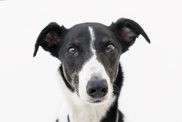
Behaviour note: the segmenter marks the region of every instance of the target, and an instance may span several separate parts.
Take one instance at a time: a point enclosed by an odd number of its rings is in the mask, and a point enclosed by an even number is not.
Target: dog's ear
[[[134,43],[136,39],[140,34],[146,39],[149,44],[150,42],[150,40],[145,32],[139,24],[132,20],[124,18],[121,18],[114,23],[112,23],[110,27],[114,33],[121,44],[123,49],[122,48],[123,52],[127,51],[130,46]]]
[[[50,52],[52,56],[58,57],[58,47],[60,43],[63,39],[63,36],[66,31],[66,27],[65,29],[64,26],[59,26],[57,23],[53,22],[49,24],[40,32],[40,33],[37,39],[35,46],[35,48],[33,56],[35,57],[37,53],[39,46],[40,46],[45,50]]]

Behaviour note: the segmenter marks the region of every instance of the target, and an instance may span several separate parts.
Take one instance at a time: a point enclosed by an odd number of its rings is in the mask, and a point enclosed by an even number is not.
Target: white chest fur
[[[100,122],[100,121],[105,115],[110,106],[111,106],[112,102],[106,103],[105,103],[102,105],[98,105],[96,106],[87,104],[83,104],[83,103],[79,101],[80,102],[78,105],[78,101],[72,101],[72,104],[71,102],[67,102],[63,108],[60,112],[61,112],[60,117],[59,116],[60,120],[60,122],[66,122],[68,121],[67,117],[69,114],[70,121],[73,122]],[[63,121],[61,121],[61,120],[65,120]]]

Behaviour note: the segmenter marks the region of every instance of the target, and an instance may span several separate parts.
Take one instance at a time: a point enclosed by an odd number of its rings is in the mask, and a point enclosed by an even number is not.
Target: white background
[[[39,33],[48,23],[54,21],[68,28],[75,24],[83,22],[98,22],[109,25],[121,17],[125,17],[135,20],[144,28],[151,40],[151,44],[147,43],[141,35],[129,51],[121,56],[121,61],[125,76],[124,86],[122,90],[119,105],[125,116],[125,122],[182,122],[182,30],[182,8],[180,0],[98,0],[51,0],[32,0],[28,1],[22,0],[9,0],[7,1],[0,1],[0,122],[54,122],[62,103],[62,98],[60,94],[61,90],[59,89],[57,77],[57,69],[60,63],[56,58],[54,58],[40,48],[36,58],[32,57],[34,48],[34,44]]]

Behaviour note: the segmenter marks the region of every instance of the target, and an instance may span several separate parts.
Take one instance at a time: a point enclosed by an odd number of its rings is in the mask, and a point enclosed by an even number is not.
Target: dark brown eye
[[[74,56],[78,56],[78,52],[76,48],[72,47],[71,46],[68,50],[68,53]]]
[[[112,52],[113,52],[115,48],[113,44],[108,44],[106,47],[106,52],[109,52],[107,53]]]

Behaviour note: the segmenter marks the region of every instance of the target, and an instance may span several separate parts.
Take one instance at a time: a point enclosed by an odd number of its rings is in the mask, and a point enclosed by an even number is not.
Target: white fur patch
[[[94,47],[94,42],[96,38],[94,32],[93,28],[89,26],[88,28],[89,30],[91,41],[90,43],[92,44],[90,44],[92,52],[96,53],[95,52]]]

